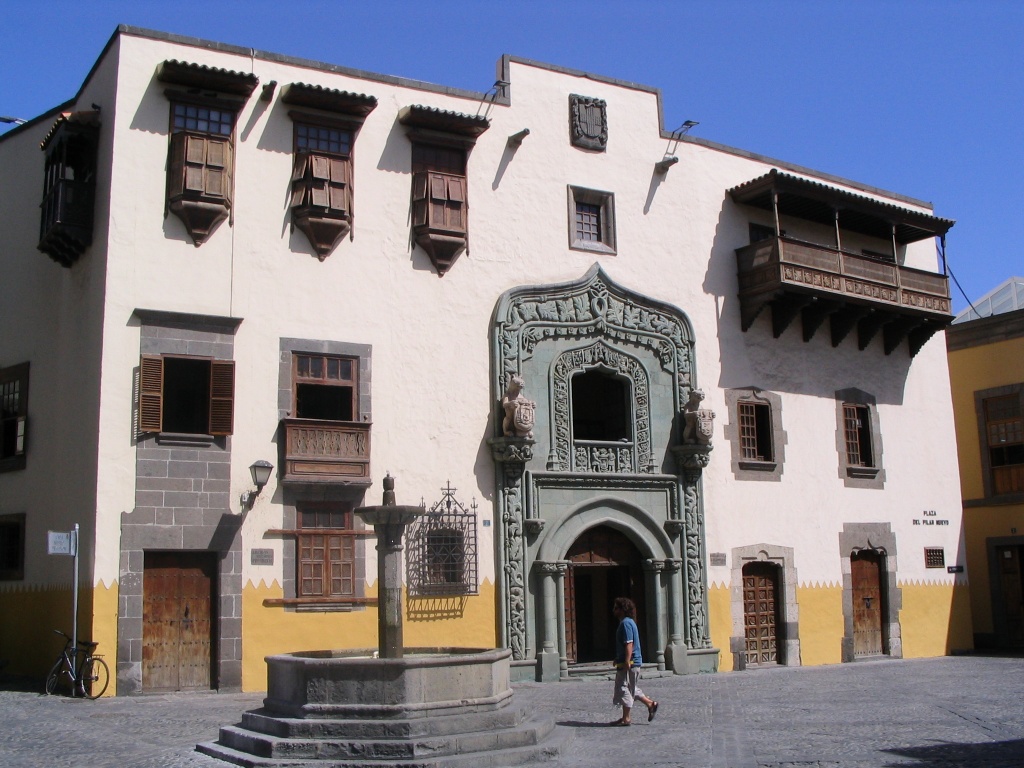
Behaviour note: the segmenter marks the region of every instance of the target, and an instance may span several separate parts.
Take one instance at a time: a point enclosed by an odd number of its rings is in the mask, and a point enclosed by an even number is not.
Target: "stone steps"
[[[556,727],[550,720],[532,718],[510,727],[415,738],[371,739],[348,739],[331,737],[283,738],[232,726],[222,728],[217,742],[197,745],[198,752],[247,768],[358,768],[454,768],[494,768],[555,760],[572,740],[573,732],[569,729]],[[330,721],[311,724],[310,733]]]

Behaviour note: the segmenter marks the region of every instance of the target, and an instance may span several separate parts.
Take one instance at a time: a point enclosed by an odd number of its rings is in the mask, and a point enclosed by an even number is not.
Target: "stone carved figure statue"
[[[507,436],[532,438],[535,421],[535,415],[536,403],[525,397],[522,393],[525,383],[522,377],[518,374],[512,376],[502,401],[504,416],[502,424],[502,433]]]
[[[684,444],[703,446],[710,446],[713,433],[713,422],[715,415],[713,410],[699,407],[705,396],[704,391],[695,388],[691,390],[688,402],[684,409],[684,419],[685,425],[682,440]]]

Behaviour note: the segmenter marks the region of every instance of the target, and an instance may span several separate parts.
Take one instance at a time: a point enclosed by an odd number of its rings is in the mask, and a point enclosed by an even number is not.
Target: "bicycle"
[[[55,633],[65,638],[66,642],[60,656],[53,666],[46,679],[45,686],[45,694],[52,695],[62,682],[70,688],[72,698],[79,694],[89,699],[95,699],[103,695],[109,683],[109,670],[104,660],[94,652],[99,643],[78,639],[78,647],[73,649],[73,639],[63,632],[55,629]],[[72,660],[72,653],[77,662],[77,675]]]

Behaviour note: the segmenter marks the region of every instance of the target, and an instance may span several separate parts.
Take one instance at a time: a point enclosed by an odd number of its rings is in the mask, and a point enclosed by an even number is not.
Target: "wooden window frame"
[[[0,558],[0,581],[24,581],[25,549],[25,535],[26,513],[0,514],[0,528],[8,531],[4,536],[11,536],[15,543],[13,549],[15,553],[13,562],[6,562]]]
[[[837,435],[836,439],[840,476],[847,486],[883,489],[885,479],[880,422],[875,397],[859,389],[852,388],[836,392]]]
[[[975,401],[978,423],[979,449],[985,497],[1004,503],[1016,503],[1024,500],[1024,463],[997,463],[994,451],[1019,445],[1017,439],[1024,429],[1024,382],[975,392]],[[988,417],[991,402],[1005,398],[1011,402],[1016,401],[1016,415],[995,419]]]
[[[350,387],[351,392],[350,412],[353,418],[346,420],[317,419],[328,421],[337,421],[345,423],[359,422],[359,358],[353,356],[294,351],[292,355],[292,405],[291,412],[294,418],[302,418],[298,412],[298,386],[303,383],[325,386]],[[323,362],[323,375],[318,377],[300,374],[300,358],[320,358]],[[335,360],[348,363],[351,371],[351,376],[346,378],[331,379],[327,377],[328,360]]]
[[[568,185],[568,232],[570,249],[610,255],[616,255],[616,232],[613,193]],[[598,239],[590,239],[584,236],[579,219],[581,206],[598,207]]]
[[[207,416],[208,433],[185,433],[214,437],[233,435],[233,414],[235,375],[234,361],[221,360],[210,357],[165,354],[141,356],[139,365],[138,432],[164,434],[164,397],[166,382],[164,361],[168,358],[207,361],[210,365],[210,380]]]
[[[741,455],[743,462],[774,463],[774,451],[771,422],[771,406],[767,403],[742,398],[737,404],[737,418],[739,427]]]
[[[5,368],[0,368],[0,472],[4,472],[25,469],[27,461],[28,439],[28,405],[30,364],[25,362]],[[3,453],[3,444],[9,440],[8,431],[13,435],[13,449],[9,454]],[[14,401],[13,408],[10,401]]]

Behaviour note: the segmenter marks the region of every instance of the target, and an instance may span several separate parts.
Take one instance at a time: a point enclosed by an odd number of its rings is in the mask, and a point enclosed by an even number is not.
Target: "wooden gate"
[[[1010,647],[1024,647],[1024,589],[1022,589],[1022,579],[1020,546],[998,546],[995,553],[998,563],[1002,609],[1005,622],[1005,638],[1000,638],[1003,644]]]
[[[214,655],[214,592],[216,568],[216,554],[207,552],[146,552],[144,562],[142,676],[143,691],[165,691],[209,690],[212,684],[211,672]]]
[[[885,592],[882,587],[884,568],[884,556],[874,551],[865,550],[851,554],[851,566],[854,636],[854,657],[886,654],[886,640],[883,620],[886,615]]]
[[[608,526],[599,526],[584,532],[570,548],[566,557],[571,562],[565,578],[565,603],[566,653],[570,663],[602,662],[614,659],[614,640],[617,623],[611,612],[615,597],[629,597],[636,604],[642,651],[653,654],[644,644],[646,622],[642,562],[640,553],[625,535]]]
[[[778,649],[779,645],[779,628],[781,624],[779,617],[779,568],[772,563],[757,562],[744,565],[742,570],[746,665],[751,666],[779,663]]]

